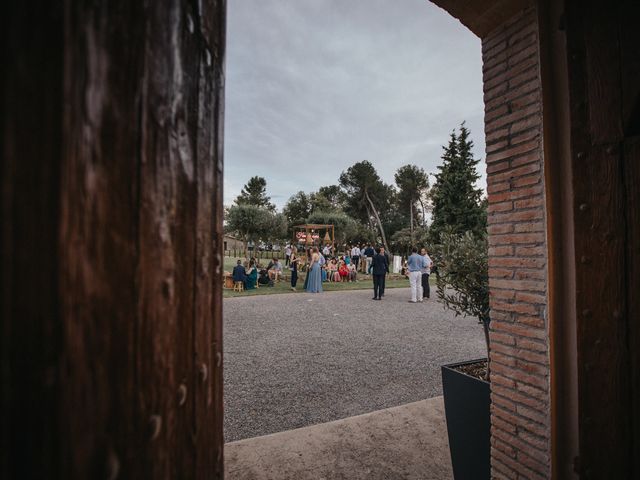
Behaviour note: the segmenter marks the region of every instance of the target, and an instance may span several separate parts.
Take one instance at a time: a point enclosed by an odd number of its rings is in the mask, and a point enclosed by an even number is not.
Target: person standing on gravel
[[[411,289],[411,298],[410,303],[422,302],[422,288],[421,284],[422,270],[426,267],[426,262],[425,258],[417,253],[417,247],[412,247],[412,253],[409,257],[407,263],[408,263],[409,277]]]
[[[420,253],[424,258],[426,262],[426,266],[422,270],[421,282],[422,286],[422,299],[430,298],[430,289],[429,280],[430,270],[433,262],[429,256],[426,248],[422,248]]]
[[[384,293],[384,278],[388,270],[388,265],[387,258],[384,254],[384,249],[380,248],[376,254],[372,258],[372,263],[371,261],[374,292],[373,300],[381,300]]]

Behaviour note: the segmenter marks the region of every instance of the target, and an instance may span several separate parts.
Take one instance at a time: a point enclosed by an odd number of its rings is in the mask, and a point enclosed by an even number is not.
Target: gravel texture
[[[432,298],[422,303],[409,303],[410,291],[404,288],[387,290],[382,301],[371,301],[372,290],[337,292],[318,294],[297,293],[224,299],[224,364],[225,440],[229,442],[330,421],[441,395],[440,365],[486,356],[482,326],[473,318],[457,317]]]

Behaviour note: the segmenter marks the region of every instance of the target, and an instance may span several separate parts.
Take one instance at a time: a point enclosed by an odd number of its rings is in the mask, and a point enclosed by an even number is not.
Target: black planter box
[[[448,434],[454,476],[455,480],[479,480],[490,479],[490,384],[486,381],[470,376],[454,369],[454,367],[482,362],[486,359],[477,360],[442,366],[442,382]]]

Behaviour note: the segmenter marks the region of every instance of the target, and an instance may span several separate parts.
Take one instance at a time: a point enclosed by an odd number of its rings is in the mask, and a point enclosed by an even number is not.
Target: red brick
[[[533,210],[517,211],[512,213],[500,214],[495,214],[488,217],[488,223],[490,224],[509,223],[535,220],[543,218],[543,212],[540,208],[540,210]]]
[[[509,182],[504,182],[499,184],[489,185],[487,186],[487,190],[489,194],[490,197],[493,193],[502,191],[507,190],[511,187],[510,186]]]
[[[529,373],[534,373],[539,375],[544,376],[548,375],[549,371],[549,366],[536,363],[523,361],[524,360],[516,359],[516,365],[518,369],[525,371]]]
[[[510,135],[528,130],[534,127],[540,128],[542,124],[541,115],[534,115],[516,122],[510,125]]]
[[[508,80],[509,89],[516,88],[523,91],[523,93],[531,91],[535,89],[539,89],[539,71],[537,63],[536,61],[529,68],[514,76]]]
[[[502,288],[506,289],[511,288],[515,290],[526,291],[538,292],[542,292],[546,291],[545,284],[544,282],[536,281],[514,280],[508,279],[490,279],[490,288]]]
[[[542,191],[541,185],[537,185],[532,187],[531,187],[505,191],[497,193],[490,194],[488,198],[489,203],[498,202],[510,199],[511,200],[527,197],[534,195],[539,195]]]
[[[515,257],[511,258],[489,258],[489,266],[500,267],[530,268],[542,268],[546,263],[545,259],[533,258],[520,258]],[[502,225],[497,225],[493,227],[498,227]],[[516,223],[516,228],[518,225]]]
[[[514,299],[515,295],[515,292],[511,290],[505,290],[495,289],[492,291],[490,291],[490,298],[495,299],[510,300]]]
[[[537,480],[541,478],[537,473],[531,470],[527,467],[516,461],[512,459],[503,453],[496,449],[492,449],[491,451],[493,463],[497,460],[505,464],[509,468],[513,470],[518,472],[518,477],[510,477],[513,478],[525,478],[529,480]]]
[[[538,308],[532,305],[523,303],[511,303],[499,302],[497,301],[491,304],[491,308],[496,310],[513,312],[517,313],[532,314],[532,315],[538,313]],[[489,276],[493,279],[494,277]]]
[[[533,257],[538,256],[542,256],[546,254],[546,248],[541,246],[521,246],[517,247],[515,252],[516,256],[528,257],[529,256]]]
[[[541,243],[545,241],[545,235],[541,233],[513,233],[509,234],[495,235],[489,237],[489,244],[493,245],[526,244]],[[501,205],[500,203],[495,205]]]
[[[515,297],[517,301],[519,301],[534,304],[546,304],[546,297],[543,295],[529,293],[521,292],[515,292]]]
[[[533,232],[543,232],[545,228],[544,223],[540,222],[527,222],[529,223],[514,224],[514,230],[516,233]]]
[[[489,268],[488,272],[490,278],[513,278],[514,272],[514,271],[509,269],[493,268]]]
[[[518,384],[517,391],[521,392],[531,397],[539,399],[542,401],[547,402],[549,401],[548,390],[543,390],[534,386],[523,384]]]
[[[498,342],[509,345],[515,345],[515,340],[512,336],[494,332],[490,332],[490,341],[493,342]]]
[[[529,176],[515,179],[511,181],[511,187],[514,188],[524,187],[526,186],[538,184],[541,180],[541,176],[538,174]]]
[[[546,280],[546,273],[541,270],[520,270],[516,271],[514,277],[518,279]]]
[[[547,416],[543,414],[538,411],[525,406],[517,405],[516,410],[518,414],[535,422],[539,423],[543,425],[547,422]]]
[[[540,151],[534,151],[527,154],[523,155],[511,160],[511,166],[514,168],[519,166],[528,164],[540,161],[540,155],[541,155]]]
[[[546,352],[547,348],[546,344],[539,342],[531,340],[518,338],[517,341],[517,346],[521,348],[530,350],[536,352]]]
[[[487,164],[487,166],[486,170],[487,174],[491,174],[497,172],[506,170],[510,168],[510,162],[508,161],[502,161],[504,162],[500,162],[491,164]]]
[[[539,142],[536,138],[535,140],[517,145],[505,150],[488,155],[487,160],[488,163],[497,161],[517,156],[534,150],[538,152],[539,146]]]
[[[539,317],[524,317],[520,316],[519,315],[518,320],[519,323],[531,326],[540,328],[544,328],[545,324],[544,319]]]
[[[485,141],[488,145],[500,140],[509,136],[509,127],[505,127],[505,128],[488,133],[485,138]]]
[[[532,140],[540,138],[540,133],[539,129],[533,129],[511,136],[509,139],[511,145],[515,145],[523,142],[527,142]]]
[[[514,251],[514,248],[510,246],[506,246],[502,247],[490,247],[489,250],[489,256],[491,257],[495,257],[512,255]]]
[[[540,451],[545,451],[548,447],[548,442],[545,436],[540,436],[532,434],[525,432],[519,432],[519,437],[526,442],[534,447]],[[547,430],[547,437],[549,433]]]
[[[488,176],[488,183],[491,184],[516,178],[525,176],[530,174],[540,172],[540,163],[535,163],[533,164],[525,165],[515,168],[513,168],[505,172],[500,173],[491,175]]]
[[[510,233],[514,230],[514,225],[510,224],[501,224],[499,225],[490,225],[487,229],[489,235],[501,234]]]
[[[536,103],[519,110],[517,110],[509,114],[503,115],[485,123],[485,131],[489,132],[503,126],[523,119],[532,115],[540,116],[540,107],[539,103]],[[502,88],[502,84],[491,90],[491,92],[496,92]]]
[[[532,457],[521,451],[518,451],[517,457],[519,462],[537,472],[542,476],[538,478],[548,478],[544,476],[548,470],[548,460],[543,463],[539,460]]]
[[[492,203],[488,206],[487,210],[489,214],[496,212],[504,212],[513,210],[513,202],[509,201],[505,202],[497,203]]]
[[[518,52],[518,53],[510,55],[508,59],[508,66],[512,67],[519,64],[519,63],[527,60],[532,57],[537,59],[538,55],[538,44],[531,44]]]
[[[514,401],[542,411],[545,409],[547,404],[542,400],[531,397],[510,389],[507,389],[498,385],[496,385],[491,387],[492,394],[504,396]]]
[[[530,452],[531,455],[542,459],[548,460],[548,455],[546,451],[541,451],[535,446],[529,444],[525,441],[518,435],[514,436],[500,430],[492,429],[492,434],[498,438],[506,442],[517,450]]]
[[[515,208],[518,209],[534,208],[543,206],[544,203],[541,195],[526,199],[515,201]]]
[[[506,81],[503,83],[490,90],[485,92],[483,98],[485,102],[485,103],[495,97],[500,95],[508,90]],[[489,131],[487,129],[487,125],[485,125],[485,131]]]
[[[517,359],[503,354],[498,352],[491,352],[491,363],[496,362],[500,363],[506,366],[516,367]],[[503,387],[495,386],[495,388],[503,389]],[[492,390],[494,389],[492,386]]]
[[[508,140],[502,140],[491,144],[487,144],[485,151],[487,154],[501,149],[507,147],[509,144]]]
[[[533,328],[529,326],[517,323],[491,322],[491,328],[502,332],[506,332],[514,335],[532,338],[542,340],[546,338],[546,333],[544,330]]]
[[[518,358],[524,360],[532,362],[537,362],[544,365],[548,365],[548,358],[545,353],[541,353],[524,350],[518,350],[517,353]]]
[[[495,382],[496,384],[511,388],[515,388],[515,381],[508,377],[506,377],[499,375],[494,375],[492,372],[491,377],[491,383]],[[515,411],[515,405],[511,408]]]

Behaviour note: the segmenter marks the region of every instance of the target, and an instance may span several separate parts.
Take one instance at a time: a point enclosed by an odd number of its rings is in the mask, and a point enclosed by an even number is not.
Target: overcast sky
[[[465,119],[474,140],[476,158],[484,159],[483,113],[480,40],[451,16],[426,0],[234,0],[228,2],[225,150],[225,204],[230,204],[251,175],[266,177],[268,193],[279,208],[298,190],[313,191],[324,185],[337,184],[340,173],[355,162],[366,159],[373,163],[384,181],[391,183],[398,167],[410,163],[423,167],[428,172],[435,172],[450,131]],[[484,162],[479,167],[484,188]]]

